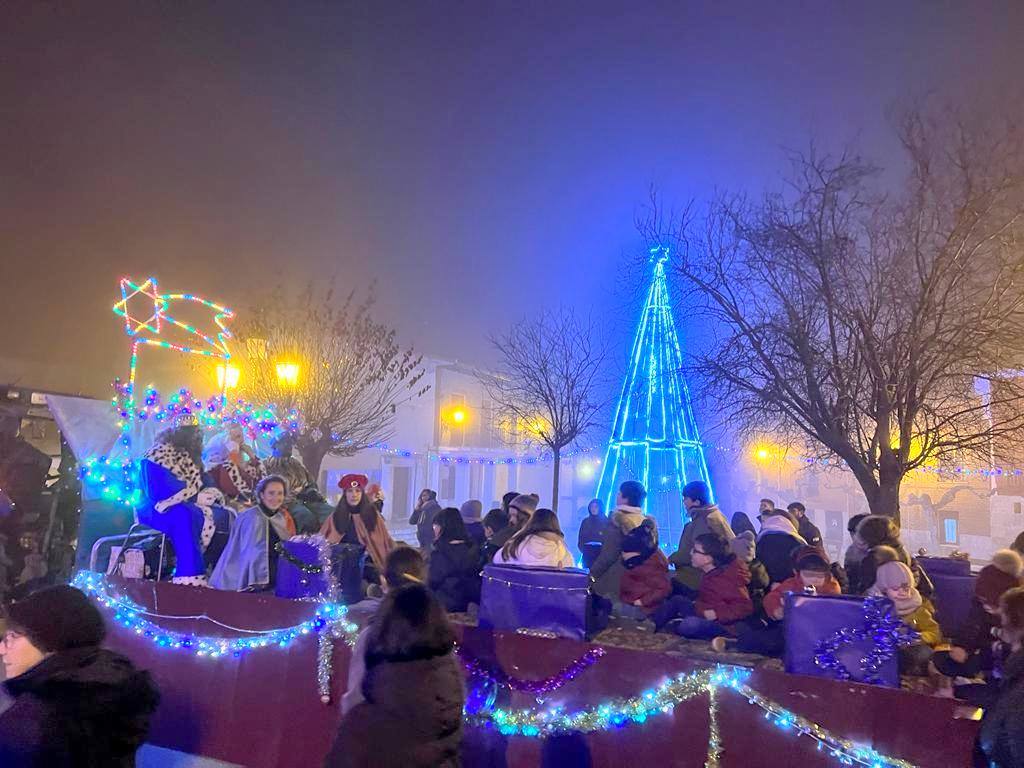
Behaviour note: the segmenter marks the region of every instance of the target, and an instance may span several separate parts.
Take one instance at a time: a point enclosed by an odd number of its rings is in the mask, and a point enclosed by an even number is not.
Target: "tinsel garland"
[[[838,680],[848,680],[852,678],[851,672],[838,657],[838,650],[843,646],[868,639],[872,640],[872,648],[859,660],[865,683],[877,684],[881,682],[878,674],[883,665],[893,657],[901,646],[911,645],[920,639],[920,635],[893,614],[892,604],[886,597],[870,596],[864,599],[862,610],[864,624],[860,627],[843,627],[816,645],[814,661],[817,666],[829,672]]]
[[[766,719],[784,731],[814,739],[820,750],[826,750],[844,765],[859,765],[868,768],[916,768],[907,761],[881,754],[869,747],[835,735],[821,726],[786,709],[746,685],[750,670],[721,666],[687,675],[683,674],[643,694],[622,700],[615,700],[576,711],[566,712],[560,707],[545,709],[490,709],[464,713],[464,720],[468,725],[494,729],[507,736],[545,737],[568,732],[586,733],[608,730],[646,721],[648,717],[671,712],[679,704],[701,695],[709,696],[709,728],[708,751],[705,765],[709,768],[718,768],[724,749],[719,728],[717,693],[723,689],[737,693],[762,710]]]
[[[497,685],[538,696],[553,693],[578,676],[606,653],[604,649],[599,647],[591,649],[556,673],[540,680],[530,680],[509,676],[500,668],[495,669],[477,659],[463,647],[456,645],[456,651],[464,668],[470,676],[488,679]]]

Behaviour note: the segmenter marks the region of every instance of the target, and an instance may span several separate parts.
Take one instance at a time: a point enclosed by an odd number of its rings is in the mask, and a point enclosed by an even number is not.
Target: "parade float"
[[[216,538],[229,528],[236,508],[247,500],[265,462],[288,460],[280,448],[302,417],[231,397],[230,309],[196,295],[159,293],[155,279],[137,283],[124,279],[115,309],[131,342],[128,371],[101,413],[95,401],[55,397],[49,405],[83,467],[83,518],[78,571],[72,582],[96,600],[111,624],[110,644],[153,673],[163,698],[149,738],[158,746],[256,768],[320,765],[341,719],[337,709],[355,636],[367,616],[361,605],[347,605],[331,549],[314,535],[296,537],[306,556],[287,560],[300,584],[289,594],[225,592],[202,585],[216,555]],[[963,765],[969,761],[977,723],[953,718],[955,703],[875,684],[900,645],[900,632],[880,606],[870,606],[812,652],[819,677],[717,663],[702,657],[632,649],[568,638],[556,625],[487,629],[460,623],[458,652],[466,674],[464,765],[619,765],[625,760],[653,765],[716,766],[862,765],[870,768]],[[200,396],[189,387],[174,388],[169,396],[140,383],[145,355],[156,350],[198,357],[220,368],[219,391]],[[666,459],[707,473],[686,399],[682,410],[663,425],[685,443]],[[559,585],[511,586],[502,599],[528,601],[534,614]],[[645,311],[652,333],[674,334],[656,283]],[[627,403],[608,451],[626,453],[633,449]],[[197,438],[205,455],[197,467],[207,478],[197,485],[184,461]],[[181,304],[207,311],[212,325],[206,328],[180,319]],[[131,550],[143,551],[138,570],[127,567]],[[651,355],[647,342],[638,341],[637,354]]]

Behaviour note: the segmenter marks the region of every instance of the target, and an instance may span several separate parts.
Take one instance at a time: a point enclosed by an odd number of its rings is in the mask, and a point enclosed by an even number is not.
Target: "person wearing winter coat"
[[[714,533],[731,542],[735,535],[728,522],[717,506],[711,503],[710,490],[705,482],[693,481],[683,486],[683,503],[690,518],[681,534],[677,551],[670,556],[669,560],[676,570],[672,578],[687,591],[696,590],[703,576],[701,569],[695,566],[690,559],[694,543],[698,537],[707,533]]]
[[[468,533],[471,539],[477,544],[478,548],[484,545],[486,538],[483,524],[481,520],[482,510],[482,503],[478,500],[473,499],[465,501],[459,510]]]
[[[760,613],[764,597],[767,593],[770,583],[767,571],[763,564],[756,558],[755,537],[753,531],[745,531],[736,536],[730,543],[731,550],[742,562],[746,563],[750,576],[747,586],[754,608],[753,615],[757,615]]]
[[[759,626],[752,625],[738,627],[738,638],[734,641],[724,635],[714,639],[711,647],[720,652],[732,648],[748,653],[755,653],[768,656],[776,656],[782,653],[784,646],[784,607],[786,594],[791,592],[801,594],[809,591],[821,595],[841,595],[841,589],[833,577],[827,556],[815,547],[801,546],[793,554],[790,569],[793,575],[776,585],[764,598],[763,605],[764,623]]]
[[[346,691],[341,698],[341,713],[344,715],[364,700],[362,686],[365,676],[365,653],[377,614],[383,601],[379,598],[369,598],[355,605],[369,607],[373,612],[360,630],[350,657]],[[428,581],[427,564],[418,550],[402,544],[391,551],[387,558],[381,584],[383,594],[402,587],[415,584],[422,585]],[[354,612],[355,606],[351,606],[350,611]]]
[[[322,526],[320,533],[329,543],[334,544],[342,542],[363,545],[368,556],[363,578],[372,584],[379,584],[387,556],[396,545],[379,510],[365,492],[369,480],[364,474],[346,474],[338,483],[343,493],[334,512]]]
[[[159,702],[159,694],[147,672],[137,670],[125,656],[100,648],[106,634],[103,618],[93,602],[82,591],[63,585],[37,591],[10,606],[3,641],[0,645],[6,677],[3,687],[13,703],[0,717],[0,767],[17,768],[133,768],[136,751],[146,740],[150,719]]]
[[[462,668],[454,652],[455,636],[439,601],[423,585],[411,585],[387,592],[367,640],[365,654],[365,674],[362,685],[364,700],[343,716],[333,745],[324,763],[325,768],[458,768],[465,697]]]
[[[600,553],[590,569],[590,575],[593,582],[592,591],[601,597],[616,603],[620,599],[621,579],[625,569],[621,559],[623,537],[644,521],[645,517],[642,508],[646,495],[646,491],[641,483],[630,480],[622,483],[617,493],[616,508],[613,512],[603,538]]]
[[[851,593],[857,594],[860,582],[860,566],[863,560],[867,556],[869,548],[857,535],[857,529],[861,521],[867,518],[869,514],[858,514],[851,517],[847,524],[847,529],[851,537],[851,543],[844,555],[843,563],[849,583],[849,589]]]
[[[984,682],[973,682],[952,685],[952,695],[977,707],[984,707],[990,693],[998,688],[998,680],[994,679],[996,660],[994,656],[994,635],[1001,625],[1000,600],[1007,591],[1023,585],[1024,561],[1014,549],[1003,549],[994,553],[991,563],[982,568],[975,581],[974,595],[964,630],[952,638],[950,650],[936,651],[932,660],[937,670],[948,678],[974,678],[980,674],[984,676]]]
[[[868,590],[867,595],[888,597],[893,603],[897,614],[904,624],[920,634],[920,642],[900,648],[901,674],[926,675],[933,648],[943,642],[942,634],[934,615],[934,609],[930,602],[924,599],[914,585],[914,578],[909,566],[897,560],[884,563],[877,570],[874,584]]]
[[[690,639],[708,639],[731,632],[729,627],[753,614],[753,605],[747,587],[751,575],[745,563],[731,552],[729,542],[723,537],[710,532],[696,537],[691,555],[691,561],[703,574],[695,602],[682,595],[676,595],[664,604],[654,617],[657,631],[672,631]]]
[[[620,603],[638,608],[648,615],[654,612],[672,592],[667,558],[658,546],[658,537],[656,524],[653,519],[648,518],[623,537],[621,558],[625,569],[620,582]]]
[[[793,575],[793,555],[796,550],[807,545],[803,538],[799,536],[790,516],[784,512],[774,509],[765,512],[762,521],[762,526],[757,538],[756,549],[756,556],[765,566],[772,586],[782,583]]]
[[[538,509],[533,513],[524,527],[515,533],[495,555],[492,562],[499,565],[513,565],[531,567],[574,568],[574,561],[564,542],[564,538],[556,514],[550,509]]]
[[[792,502],[787,506],[787,510],[797,521],[797,527],[798,535],[806,541],[807,545],[816,547],[823,548],[821,532],[806,515],[806,507],[800,502]]]
[[[491,563],[495,555],[515,532],[510,526],[507,513],[498,507],[489,511],[483,520],[485,542],[481,548],[481,566]]]
[[[609,522],[608,516],[603,512],[603,505],[600,499],[595,498],[590,501],[587,510],[587,516],[581,523],[578,533],[578,548],[582,556],[582,564],[584,568],[589,569],[599,556],[605,530],[607,529]]]
[[[1005,592],[1000,601],[1001,624],[1000,636],[1010,654],[1001,669],[1001,679],[993,702],[986,707],[977,742],[977,749],[984,758],[983,764],[989,768],[1015,768],[1024,765],[1024,719],[1021,715],[1024,710],[1024,588],[1018,587]]]
[[[441,507],[437,500],[437,492],[430,489],[422,489],[412,514],[409,519],[409,524],[417,528],[417,539],[420,547],[425,553],[429,553],[434,540],[433,521],[437,513],[441,511]]]
[[[533,513],[537,510],[539,499],[535,494],[519,494],[510,501],[508,508],[509,523],[513,530],[513,532],[518,531],[525,527]]]
[[[856,594],[863,594],[874,584],[877,567],[891,558],[889,549],[895,552],[898,560],[909,566],[915,577],[915,587],[925,599],[931,600],[934,596],[934,586],[930,578],[915,558],[911,557],[899,539],[899,526],[890,518],[879,515],[870,515],[858,524],[857,535],[868,548],[868,554],[861,562],[859,569],[859,579],[855,583],[851,578],[850,591]]]
[[[442,509],[436,516],[433,525],[435,540],[429,559],[428,584],[448,612],[466,612],[470,603],[479,603],[481,586],[479,549],[468,533],[459,510],[453,507]]]

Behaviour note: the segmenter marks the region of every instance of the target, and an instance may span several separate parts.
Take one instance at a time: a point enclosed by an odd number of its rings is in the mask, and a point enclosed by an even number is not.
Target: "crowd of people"
[[[538,495],[510,492],[486,515],[479,500],[442,508],[433,490],[422,490],[409,523],[416,529],[416,547],[394,542],[367,477],[353,473],[341,479],[342,496],[336,506],[316,509],[317,530],[329,543],[350,543],[364,549],[362,614],[367,615],[353,652],[337,737],[326,765],[458,765],[465,691],[449,614],[475,611],[481,600],[482,569],[488,565],[589,570],[592,610],[653,630],[710,643],[714,650],[780,655],[784,648],[787,595],[881,595],[891,600],[895,613],[920,639],[899,651],[901,674],[935,676],[941,693],[986,709],[978,750],[997,766],[1022,764],[1024,744],[1019,708],[1024,702],[1024,565],[1019,549],[1024,537],[997,553],[978,575],[971,616],[961,637],[944,637],[935,618],[936,590],[923,567],[901,542],[899,528],[891,518],[861,514],[848,522],[852,541],[841,565],[827,556],[819,533],[798,501],[782,508],[763,498],[755,522],[741,511],[728,520],[711,500],[708,486],[698,481],[686,484],[682,495],[688,518],[674,553],[665,555],[655,519],[643,512],[647,490],[635,480],[621,483],[614,508],[606,514],[599,499],[592,500],[578,532],[579,565],[574,561],[555,512],[539,506]],[[107,756],[132,753],[144,737],[147,719],[159,699],[150,679],[121,657],[99,649],[104,627],[94,606],[74,589],[62,587],[37,592],[10,608],[2,647],[11,707],[0,715],[0,765],[35,765],[20,754],[52,755],[53,765],[106,765]],[[279,546],[301,530],[288,504],[298,499],[284,474],[265,474],[251,487],[256,504],[237,513],[209,583],[223,589],[260,590],[274,584]],[[90,707],[98,701],[134,714],[117,739],[95,732]],[[69,762],[85,739],[97,760]],[[384,737],[391,747],[386,756],[371,748]],[[74,689],[71,705],[50,699]],[[78,722],[72,727],[61,719],[71,710]],[[53,728],[60,738],[42,738]]]

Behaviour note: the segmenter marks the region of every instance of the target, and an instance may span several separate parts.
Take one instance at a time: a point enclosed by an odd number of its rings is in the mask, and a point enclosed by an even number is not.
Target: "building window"
[[[958,544],[958,519],[954,517],[945,517],[943,520],[943,543],[948,544]]]
[[[439,494],[440,498],[446,501],[452,501],[455,497],[456,467],[452,465],[441,466],[440,473],[440,483]]]
[[[1013,514],[1022,514],[1022,502],[1013,502]]]

